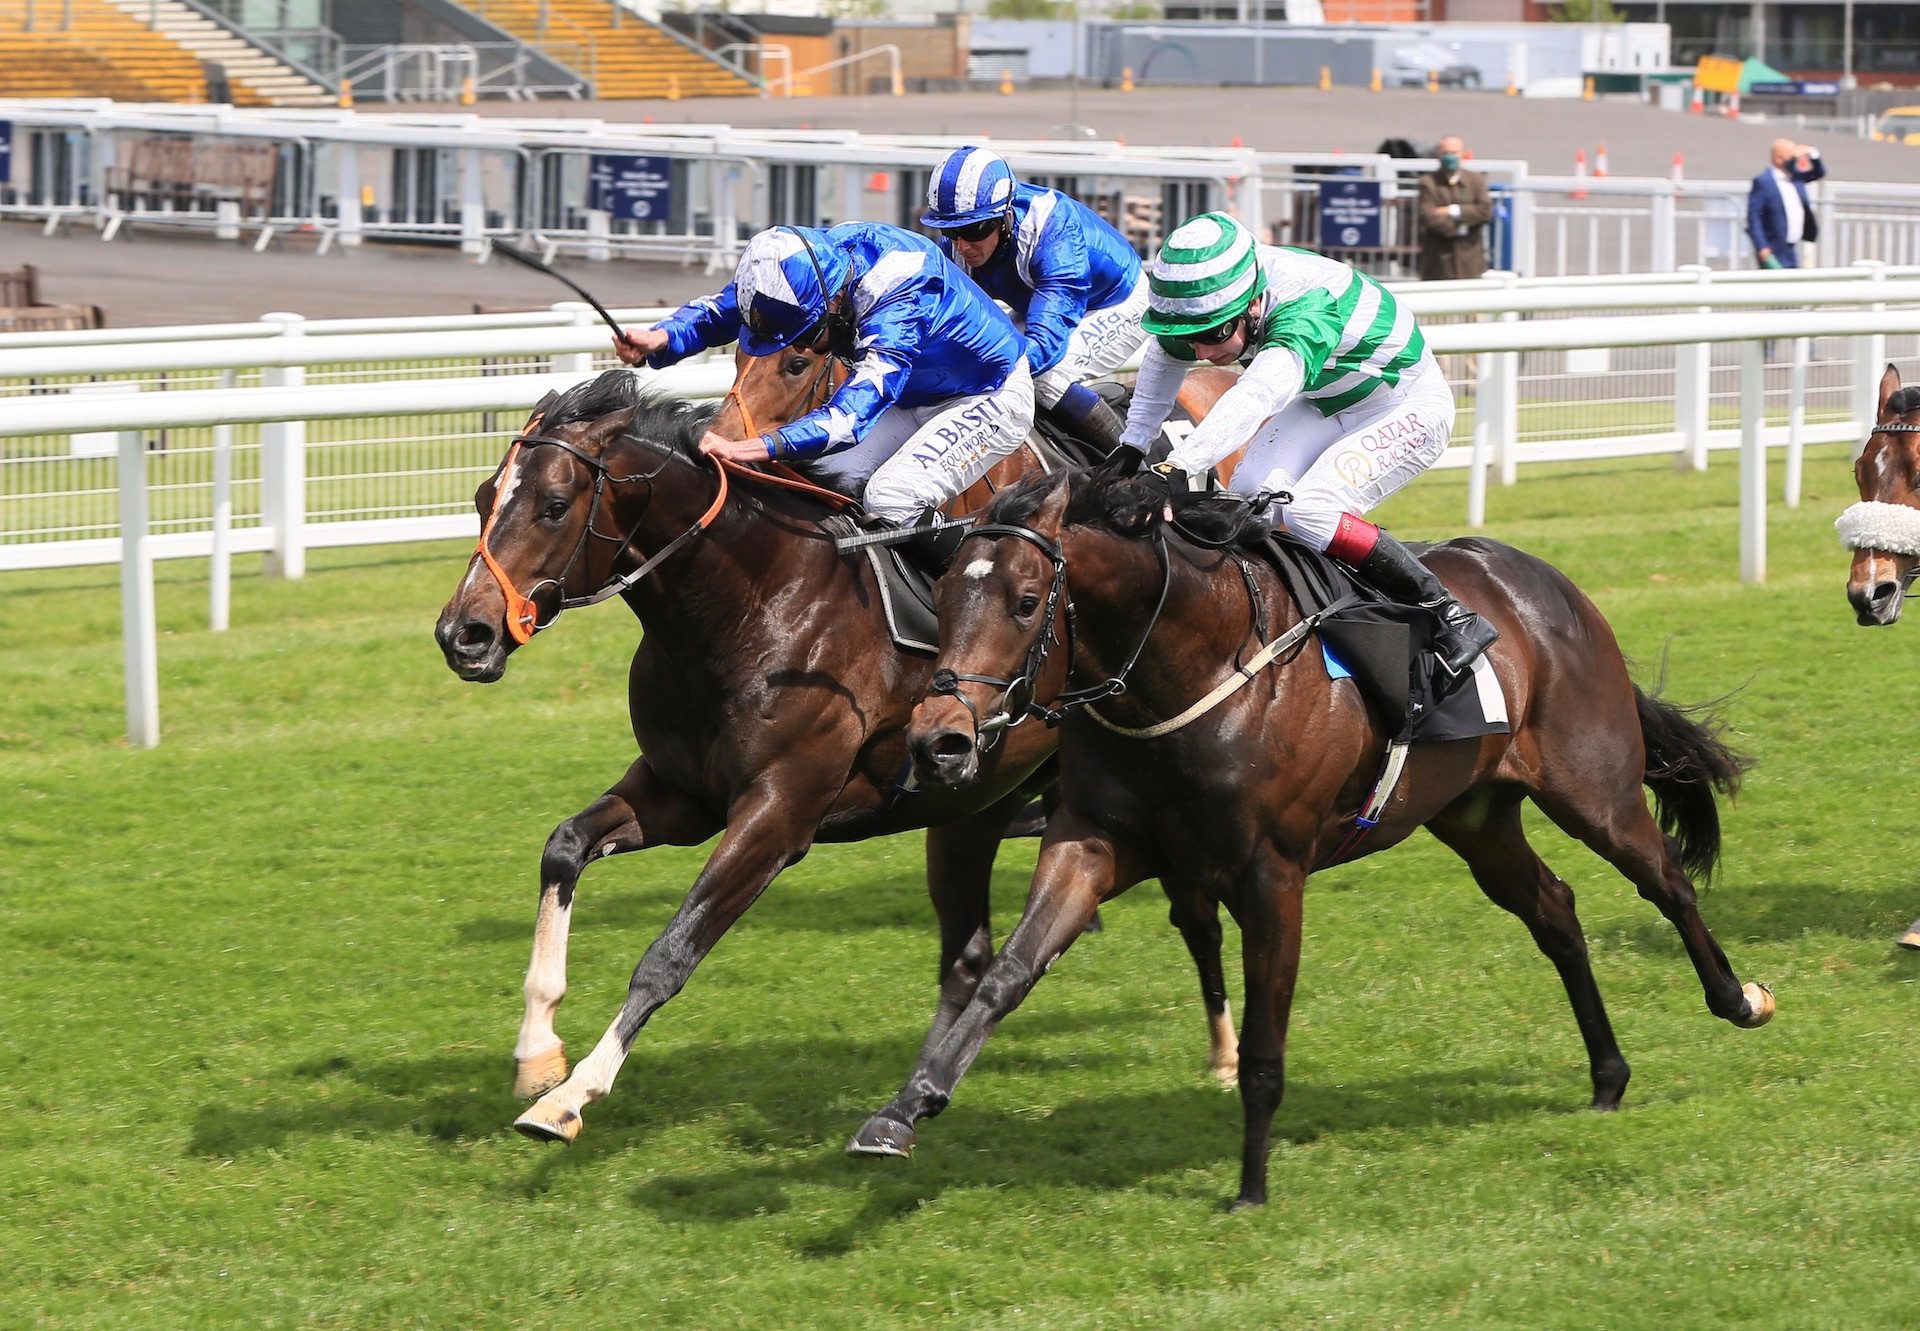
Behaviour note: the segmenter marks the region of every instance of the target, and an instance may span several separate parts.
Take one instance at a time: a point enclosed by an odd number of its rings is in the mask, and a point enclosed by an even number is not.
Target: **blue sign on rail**
[[[667,220],[672,210],[672,159],[664,156],[616,154],[594,154],[591,158],[588,207],[609,213],[613,218],[644,221]]]
[[[6,185],[11,179],[12,122],[0,120],[0,186]]]
[[[1379,180],[1341,179],[1322,181],[1319,186],[1319,240],[1321,249],[1379,248],[1383,245],[1382,210],[1382,186]]]

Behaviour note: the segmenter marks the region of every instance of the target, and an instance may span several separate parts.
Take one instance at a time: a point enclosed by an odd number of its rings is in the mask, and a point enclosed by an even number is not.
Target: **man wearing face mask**
[[[1480,277],[1487,269],[1484,231],[1493,214],[1485,176],[1463,168],[1464,143],[1458,135],[1441,138],[1435,150],[1439,168],[1419,178],[1417,208],[1419,224],[1419,275],[1422,280],[1471,279]]]

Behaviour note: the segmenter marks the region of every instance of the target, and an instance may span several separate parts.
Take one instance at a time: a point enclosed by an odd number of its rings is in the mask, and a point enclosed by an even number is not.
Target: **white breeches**
[[[1041,407],[1052,407],[1071,386],[1110,373],[1125,365],[1148,337],[1141,323],[1147,308],[1148,286],[1144,271],[1134,290],[1125,300],[1086,314],[1070,336],[1061,359],[1051,369],[1034,377],[1035,397]]]
[[[1397,385],[1379,390],[1355,406],[1326,418],[1307,397],[1295,398],[1257,429],[1229,485],[1233,491],[1284,490],[1293,494],[1292,502],[1273,511],[1292,533],[1321,551],[1334,539],[1342,513],[1365,514],[1434,463],[1449,444],[1456,410],[1451,389],[1429,354],[1408,371]]]
[[[950,499],[978,480],[1001,458],[1021,447],[1032,427],[1036,405],[1033,381],[1023,357],[997,390],[918,407],[892,407],[880,416],[862,441],[841,452],[807,462],[807,474],[847,494],[861,497],[867,511],[903,524]]]

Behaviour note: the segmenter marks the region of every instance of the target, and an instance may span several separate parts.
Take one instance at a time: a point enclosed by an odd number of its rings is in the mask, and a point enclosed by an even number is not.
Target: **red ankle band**
[[[1373,551],[1379,536],[1379,528],[1352,513],[1342,513],[1336,532],[1328,548],[1328,553],[1352,565],[1358,565]]]

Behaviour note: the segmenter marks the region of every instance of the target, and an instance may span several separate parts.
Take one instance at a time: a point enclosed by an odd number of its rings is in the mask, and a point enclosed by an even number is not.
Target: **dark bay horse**
[[[906,1155],[919,1120],[941,1111],[991,1031],[1028,993],[1100,903],[1148,876],[1161,879],[1183,931],[1224,904],[1242,929],[1246,1008],[1239,1049],[1239,1084],[1245,1116],[1240,1205],[1264,1202],[1270,1123],[1281,1098],[1288,1020],[1299,959],[1304,879],[1346,839],[1382,765],[1388,736],[1351,686],[1331,680],[1297,607],[1270,567],[1235,548],[1193,545],[1165,521],[1165,485],[1095,473],[1029,481],[999,496],[940,584],[941,668],[953,672],[950,693],[933,692],[917,707],[909,738],[924,785],[970,773],[982,750],[974,719],[1000,709],[1008,680],[1039,672],[1043,702],[1059,655],[1070,658],[1070,697],[1086,702],[1061,723],[1061,804],[1047,824],[1027,910],[956,1021],[930,1036],[906,1085],[848,1144],[853,1153]],[[1571,892],[1535,854],[1523,834],[1522,801],[1528,798],[1627,877],[1678,929],[1713,1014],[1741,1027],[1761,1026],[1775,1010],[1769,990],[1737,979],[1697,911],[1692,876],[1710,874],[1721,848],[1716,792],[1733,792],[1744,764],[1703,721],[1636,688],[1610,629],[1590,600],[1548,564],[1488,539],[1463,539],[1434,548],[1430,564],[1451,589],[1501,629],[1491,658],[1513,733],[1413,748],[1403,778],[1359,852],[1385,850],[1424,825],[1466,861],[1483,892],[1522,920],[1561,976],[1588,1052],[1595,1109],[1617,1107],[1629,1078],[1593,977]],[[1237,673],[1234,666],[1259,659],[1264,620],[1277,663]],[[1641,786],[1651,788],[1660,820],[1650,814]]]
[[[615,371],[572,389],[537,416],[475,496],[485,531],[465,578],[440,615],[435,634],[450,667],[464,679],[489,683],[502,677],[510,654],[563,608],[618,591],[645,630],[629,671],[629,712],[640,755],[602,797],[555,829],[542,855],[539,905],[517,1052],[516,1091],[541,1098],[515,1125],[531,1136],[572,1141],[586,1104],[605,1095],[641,1027],[779,872],[819,841],[847,841],[927,826],[928,878],[941,936],[939,1031],[956,1015],[991,954],[987,894],[992,861],[1004,829],[1048,772],[1056,736],[1036,725],[1013,732],[968,788],[904,796],[906,722],[932,671],[927,658],[894,647],[867,560],[839,555],[818,520],[830,510],[814,497],[759,485],[719,486],[726,474],[696,452],[708,413],[642,397],[630,372]],[[567,940],[576,883],[589,862],[653,845],[696,845],[723,829],[725,834],[672,921],[634,970],[626,1003],[591,1055],[570,1073],[553,1018],[565,993]],[[1215,1061],[1232,1058],[1216,1032]]]
[[[1897,368],[1888,364],[1878,390],[1874,425],[1854,466],[1860,501],[1847,509],[1835,523],[1844,543],[1854,551],[1846,591],[1861,626],[1889,626],[1899,619],[1908,590],[1920,573],[1920,386],[1902,387]],[[1915,920],[1897,941],[1905,948],[1920,950],[1920,920]]]
[[[1907,591],[1920,573],[1920,386],[1902,388],[1897,368],[1889,364],[1880,382],[1874,426],[1854,467],[1861,501],[1846,510],[1836,524],[1843,541],[1854,551],[1846,593],[1861,625],[1886,626],[1898,621]]]

